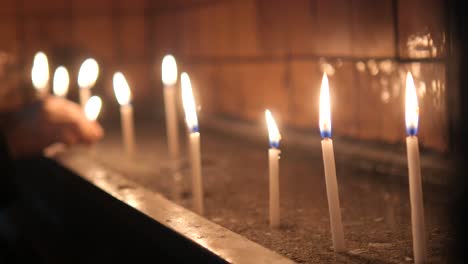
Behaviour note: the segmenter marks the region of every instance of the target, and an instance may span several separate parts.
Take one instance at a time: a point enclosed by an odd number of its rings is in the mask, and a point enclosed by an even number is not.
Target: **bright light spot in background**
[[[54,74],[53,83],[53,92],[56,96],[60,96],[65,97],[68,91],[69,85],[69,75],[67,69],[63,66],[59,66],[56,70]]]
[[[177,81],[178,72],[177,69],[177,64],[175,58],[171,55],[167,55],[163,58],[162,65],[162,80],[165,85],[174,85]]]
[[[87,102],[84,109],[86,117],[89,119],[87,120],[95,121],[99,115],[102,105],[102,101],[100,97],[96,96],[92,96]]]
[[[99,66],[97,62],[92,58],[87,58],[82,64],[79,71],[78,78],[78,84],[80,88],[85,88],[89,89],[93,87],[98,77],[99,73]]]

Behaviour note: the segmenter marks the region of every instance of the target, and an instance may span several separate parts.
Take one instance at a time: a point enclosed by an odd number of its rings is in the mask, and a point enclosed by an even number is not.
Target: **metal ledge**
[[[129,181],[122,176],[109,170],[101,166],[85,155],[77,155],[70,151],[59,154],[54,157],[57,162],[79,175],[86,180],[122,202],[130,206],[178,234],[192,241],[217,256],[222,260],[232,263],[253,263],[257,264],[294,263],[293,261],[286,258],[214,223],[166,199],[162,195],[150,191]]]

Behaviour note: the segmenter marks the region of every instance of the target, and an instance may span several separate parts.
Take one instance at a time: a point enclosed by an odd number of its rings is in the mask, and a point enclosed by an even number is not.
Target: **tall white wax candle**
[[[113,82],[114,90],[117,100],[120,105],[121,122],[122,130],[123,143],[126,154],[130,156],[134,155],[135,149],[135,140],[134,129],[133,112],[133,108],[131,104],[131,91],[126,79],[124,75],[120,72],[116,72],[113,77]]]
[[[126,153],[130,156],[133,156],[135,152],[135,141],[134,128],[133,113],[133,109],[132,105],[128,104],[120,106],[121,118],[121,122],[123,137],[123,142]]]
[[[166,130],[168,142],[168,147],[169,153],[172,158],[179,158],[179,147],[178,126],[177,117],[176,96],[176,92],[175,87],[169,86],[165,86],[163,90],[164,90],[164,100],[166,119]]]
[[[338,188],[336,173],[333,143],[331,137],[331,108],[329,86],[327,75],[324,73],[320,90],[319,113],[319,126],[322,139],[321,143],[323,156],[325,177],[328,202],[331,228],[333,244],[335,252],[341,252],[345,250],[344,238],[340,207]]]
[[[266,109],[265,112],[265,117],[268,129],[269,141],[270,148],[268,153],[269,155],[269,211],[270,227],[275,228],[280,227],[280,201],[279,194],[280,190],[279,181],[279,156],[281,152],[279,148],[281,136],[277,127],[276,122],[270,110]]]
[[[329,138],[325,138],[321,141],[324,166],[325,177],[329,212],[333,245],[335,252],[341,252],[345,251],[344,235],[342,222],[341,215],[339,197],[335,163],[333,145],[333,141]]]
[[[422,185],[420,166],[420,158],[417,135],[419,118],[419,107],[417,95],[412,75],[408,71],[406,78],[405,105],[405,118],[407,133],[407,137],[406,141],[407,145],[407,152],[409,176],[410,199],[411,207],[411,216],[413,243],[413,250],[415,263],[425,263],[427,259],[425,231]]]
[[[270,227],[277,228],[280,226],[280,207],[279,190],[279,157],[281,150],[274,148],[270,148],[268,152],[269,156],[269,207]]]
[[[185,118],[189,134],[190,162],[192,171],[192,191],[194,206],[194,211],[201,215],[204,213],[203,188],[202,170],[200,144],[200,134],[198,128],[198,118],[196,112],[196,107],[189,75],[185,72],[181,74],[181,80],[182,100],[185,113]]]
[[[192,174],[192,190],[194,206],[194,211],[203,216],[204,212],[203,183],[201,169],[201,162],[200,139],[200,132],[192,132],[189,137],[190,143],[190,158]]]
[[[412,226],[413,248],[415,263],[424,263],[427,261],[425,228],[422,187],[420,165],[420,157],[418,143],[418,138],[415,136],[408,136],[406,139],[409,176],[410,197],[411,207],[411,220]]]
[[[78,75],[79,96],[81,105],[84,109],[87,102],[90,99],[91,93],[90,89],[94,86],[99,74],[99,67],[96,61],[91,58],[89,58],[84,61],[80,67]]]
[[[172,159],[177,159],[179,156],[179,144],[177,112],[176,95],[175,84],[177,83],[177,79],[178,73],[176,60],[173,56],[169,54],[164,57],[162,63],[162,81],[164,85],[164,89],[163,89],[166,120],[166,128],[168,147],[169,154]]]

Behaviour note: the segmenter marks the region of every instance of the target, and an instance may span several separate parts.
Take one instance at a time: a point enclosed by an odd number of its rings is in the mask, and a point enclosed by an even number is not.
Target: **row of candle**
[[[417,135],[419,116],[419,109],[416,91],[411,73],[408,73],[406,79],[405,108],[405,117],[408,136],[406,140],[407,146],[413,244],[415,263],[424,263],[426,259],[426,244],[424,226],[424,217],[418,141]],[[330,90],[327,75],[324,73],[320,89],[319,106],[319,122],[327,196],[333,245],[335,252],[345,251],[344,234],[341,215],[333,147],[331,119]],[[192,172],[192,187],[194,210],[202,216],[204,211],[203,192],[203,183],[201,162],[200,135],[196,107],[189,75],[185,72],[180,75],[182,100],[189,137],[189,156]],[[178,71],[175,59],[172,55],[168,55],[163,58],[162,65],[162,81],[164,85],[163,93],[165,108],[168,149],[171,159],[178,159],[180,154],[179,144],[175,85],[178,78]],[[279,171],[280,144],[281,136],[272,114],[269,110],[265,110],[265,116],[269,134],[270,147],[268,152],[269,162],[269,212],[270,226],[276,228],[280,226]],[[131,93],[127,81],[122,73],[116,72],[113,78],[113,84],[118,103],[121,105],[121,120],[124,146],[128,154],[132,155],[135,150],[135,145],[133,119],[133,110],[130,103]],[[97,62],[92,59],[87,59],[81,66],[78,76],[78,84],[80,88],[80,100],[89,119],[95,120],[99,112],[101,101],[97,96],[90,97],[90,88],[94,86],[99,70]],[[47,87],[48,79],[48,71],[47,58],[43,53],[39,53],[35,58],[32,71],[32,79],[36,88],[43,89]],[[68,72],[61,66],[55,71],[53,85],[54,94],[58,96],[65,96],[69,83]]]

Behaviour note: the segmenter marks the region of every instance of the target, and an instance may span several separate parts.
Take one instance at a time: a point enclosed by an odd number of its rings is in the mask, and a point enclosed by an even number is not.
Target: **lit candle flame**
[[[114,90],[117,100],[120,105],[126,105],[130,103],[131,96],[131,92],[128,84],[124,76],[121,72],[118,72],[114,74],[113,79],[113,84]]]
[[[169,86],[170,85],[174,85],[177,81],[177,77],[178,75],[177,70],[177,66],[175,58],[171,55],[167,55],[163,58],[162,65],[162,80],[164,84],[165,85]]]
[[[417,134],[419,117],[419,108],[417,95],[416,90],[414,83],[413,78],[410,72],[408,72],[406,78],[405,106],[405,115],[406,127],[408,135],[413,136]]]
[[[92,96],[87,102],[84,109],[87,119],[91,121],[95,121],[97,118],[100,112],[102,105],[102,101],[100,97],[96,96]]]
[[[320,90],[319,107],[319,125],[320,131],[322,138],[330,138],[332,129],[331,128],[331,106],[330,101],[329,84],[328,79],[326,73],[324,73],[323,76]]]
[[[47,86],[49,79],[49,68],[47,56],[42,52],[37,52],[35,55],[31,72],[32,83],[37,90],[42,91],[47,88]]]
[[[53,83],[53,92],[56,96],[60,96],[64,97],[67,94],[69,86],[69,75],[67,69],[63,66],[59,66],[56,70],[54,74]]]
[[[279,144],[280,142],[281,136],[278,129],[277,125],[274,119],[270,110],[266,109],[265,112],[265,116],[267,124],[269,135],[269,137],[270,147],[275,148],[279,148]]]
[[[78,78],[78,84],[80,88],[85,88],[89,89],[93,87],[98,77],[99,73],[99,67],[96,61],[92,58],[87,58],[82,64],[79,71]]]
[[[198,132],[198,120],[196,112],[196,106],[194,98],[191,84],[189,76],[187,73],[183,72],[181,75],[181,81],[182,97],[183,107],[185,112],[186,122],[188,127],[191,132]]]

